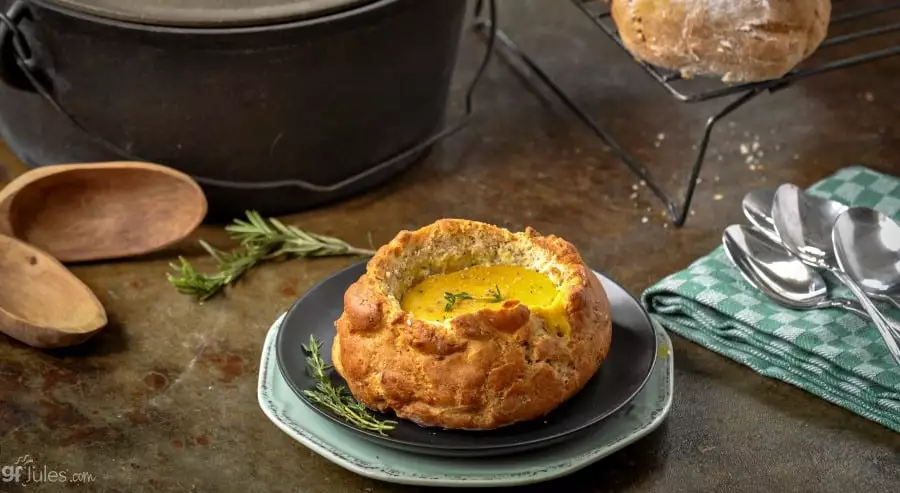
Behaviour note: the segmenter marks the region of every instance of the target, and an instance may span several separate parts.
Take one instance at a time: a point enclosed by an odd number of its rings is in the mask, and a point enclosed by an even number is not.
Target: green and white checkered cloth
[[[777,305],[745,281],[720,246],[710,254],[696,261],[687,268],[664,279],[645,291],[641,299],[654,318],[666,329],[748,366],[761,374],[787,382],[900,433],[900,367],[892,359],[879,334],[869,321],[839,309],[795,311]],[[900,221],[900,180],[862,167],[849,167],[814,185],[808,192],[848,204],[872,207]],[[831,285],[831,296],[852,297],[846,287]],[[891,317],[900,321],[900,311],[882,303],[877,303]]]

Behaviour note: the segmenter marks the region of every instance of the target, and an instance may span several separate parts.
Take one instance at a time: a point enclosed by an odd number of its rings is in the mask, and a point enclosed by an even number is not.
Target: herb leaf
[[[457,302],[467,299],[472,299],[472,297],[466,292],[453,293],[449,292],[444,292],[444,298],[446,302],[445,307],[445,311],[450,311]]]
[[[496,284],[494,289],[488,291],[488,295],[491,297],[493,302],[498,302],[503,301],[503,297],[498,286]]]
[[[179,257],[179,264],[170,264],[175,273],[167,273],[168,281],[181,293],[194,296],[201,302],[205,301],[216,295],[226,286],[234,283],[245,273],[260,263],[280,257],[317,257],[347,255],[374,255],[374,250],[357,248],[340,239],[304,231],[294,226],[286,225],[274,218],[265,219],[256,211],[246,211],[247,220],[238,219],[225,228],[231,238],[240,243],[240,248],[228,253],[213,247],[201,240],[200,244],[217,262],[217,269],[213,273],[201,273],[183,257]]]
[[[321,342],[317,341],[314,335],[310,335],[310,345],[302,345],[303,349],[308,355],[306,359],[308,370],[317,383],[315,390],[305,390],[304,394],[312,401],[346,420],[357,427],[384,435],[384,431],[393,429],[398,422],[389,420],[379,420],[373,416],[365,406],[360,402],[343,386],[335,386],[325,373],[333,367],[325,363],[321,356]]]
[[[183,257],[179,257],[180,265],[171,264],[171,266],[178,274],[177,276],[170,273],[166,274],[169,281],[180,293],[194,296],[201,302],[211,298],[227,285],[235,282],[245,273],[266,257],[267,249],[260,247],[248,248],[231,252],[225,252],[217,249],[201,240],[201,245],[217,262],[217,269],[214,273],[206,274],[199,271]]]
[[[464,300],[474,300],[485,301],[495,303],[503,301],[504,299],[499,288],[496,284],[494,289],[488,289],[487,296],[481,297],[474,297],[466,292],[460,292],[456,293],[448,292],[444,292],[445,306],[445,311],[450,312],[454,305]]]

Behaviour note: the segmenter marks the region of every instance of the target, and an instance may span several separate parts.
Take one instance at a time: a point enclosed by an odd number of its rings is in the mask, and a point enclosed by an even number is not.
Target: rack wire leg
[[[764,88],[752,89],[733,101],[707,120],[704,131],[685,191],[683,200],[680,205],[661,187],[641,161],[624,149],[611,134],[603,129],[528,55],[523,51],[501,30],[496,29],[496,38],[504,47],[506,52],[528,68],[580,121],[593,131],[628,168],[663,202],[674,226],[681,227],[685,224],[695,192],[698,178],[704,164],[712,132],[719,121],[763,92]],[[490,21],[480,20],[475,23],[475,30],[483,30],[490,27]],[[518,71],[533,89],[537,89],[531,81],[517,66],[513,65],[514,69]]]
[[[676,227],[682,227],[686,221],[697,185],[699,176],[705,160],[712,132],[715,126],[719,121],[763,92],[765,89],[755,89],[745,93],[724,107],[717,113],[709,118],[705,124],[704,133],[700,143],[693,167],[685,190],[681,210],[674,214],[670,208],[670,214]]]

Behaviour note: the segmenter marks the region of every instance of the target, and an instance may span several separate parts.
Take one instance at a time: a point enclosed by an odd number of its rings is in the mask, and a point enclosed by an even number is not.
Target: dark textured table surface
[[[388,241],[398,230],[420,226],[442,217],[457,216],[561,235],[576,244],[589,264],[618,280],[634,294],[714,248],[725,225],[742,220],[738,202],[747,190],[788,181],[805,186],[847,165],[859,162],[882,171],[900,173],[900,99],[896,92],[900,57],[808,81],[757,101],[737,112],[716,132],[692,214],[684,230],[666,226],[659,204],[585,128],[551,98],[536,96],[502,60],[494,61],[476,95],[478,116],[472,126],[438,147],[428,159],[382,188],[343,203],[286,217],[293,224],[365,246],[369,231],[376,243]],[[84,491],[249,491],[325,493],[422,491],[361,478],[326,461],[289,438],[267,420],[257,405],[256,386],[261,343],[271,322],[316,282],[353,261],[342,257],[259,267],[224,296],[201,305],[175,292],[165,279],[169,261],[178,253],[187,254],[203,268],[211,267],[192,239],[178,248],[150,258],[72,268],[106,305],[111,322],[107,329],[82,347],[43,353],[0,337],[0,466],[27,454],[52,470],[89,471],[97,477]],[[580,473],[524,491],[729,491],[888,492],[900,489],[900,435],[790,386],[770,379],[673,335],[676,373],[674,405],[666,422],[651,435]],[[677,104],[566,1],[510,1],[502,11],[502,27],[546,67],[578,101],[642,157],[668,188],[680,189],[704,118],[717,104]],[[451,118],[459,113],[462,92],[477,63],[482,45],[475,37],[466,36],[451,103]],[[197,236],[227,246],[219,228],[204,227]],[[741,150],[756,141],[758,158],[751,168]],[[6,153],[3,160],[7,171],[18,173],[21,167]],[[31,485],[27,491],[62,489],[58,484]],[[15,491],[17,486],[0,482],[0,491]]]

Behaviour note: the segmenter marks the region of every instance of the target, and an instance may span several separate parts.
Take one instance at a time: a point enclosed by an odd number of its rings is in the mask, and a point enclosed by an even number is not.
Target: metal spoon
[[[840,212],[836,213],[839,208],[807,195],[795,185],[786,184],[777,188],[773,205],[773,218],[775,226],[784,246],[806,264],[828,270],[842,283],[847,286],[869,314],[872,320],[896,362],[900,365],[900,348],[892,335],[891,328],[884,316],[864,293],[859,285],[839,267],[834,248],[835,242],[831,236],[836,222],[832,219],[847,210],[845,205]],[[838,242],[845,246],[849,243]],[[846,259],[846,252],[841,253]]]
[[[742,201],[742,209],[749,222],[756,227],[760,231],[780,245],[781,242],[775,229],[774,222],[772,218],[772,205],[774,200],[775,190],[769,189],[759,189],[753,190],[746,194]]]
[[[891,299],[900,296],[900,224],[876,210],[862,207],[853,207],[837,218],[834,227],[833,236],[835,253],[840,267],[867,292],[875,293]]]
[[[829,299],[825,281],[817,271],[805,264],[785,250],[779,243],[774,243],[760,228],[735,224],[725,229],[722,240],[727,255],[737,268],[747,282],[761,291],[778,304],[787,308],[805,310],[824,308],[840,308],[866,318],[870,317],[857,302],[849,299]]]
[[[742,202],[742,210],[749,221],[774,241],[781,243],[780,237],[775,229],[774,222],[772,218],[772,205],[774,200],[775,190],[754,190],[746,194]],[[864,291],[869,297],[891,302],[900,310],[900,292],[890,297],[880,290],[868,288],[869,283],[859,283]],[[846,210],[846,206],[838,202],[805,194],[811,201],[819,204],[817,208],[836,212]],[[900,329],[895,323],[895,330]]]

